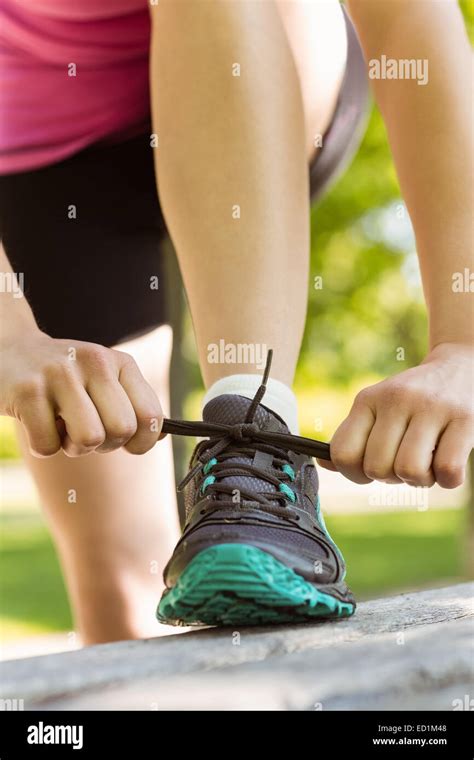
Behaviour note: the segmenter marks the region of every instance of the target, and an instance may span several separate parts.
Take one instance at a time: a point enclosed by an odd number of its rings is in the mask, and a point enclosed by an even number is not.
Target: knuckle
[[[464,468],[456,463],[443,461],[435,464],[435,470],[437,479],[444,487],[453,488],[461,485],[464,479]]]
[[[127,353],[119,351],[113,351],[118,357],[122,368],[134,368],[132,369],[138,368],[137,363],[133,356]]]
[[[391,382],[386,384],[380,397],[380,403],[386,407],[392,407],[406,400],[410,393],[406,385],[399,382],[395,382]]]
[[[154,443],[150,442],[146,443],[142,440],[141,441],[137,440],[132,440],[127,443],[124,448],[131,454],[142,454],[148,451],[153,447]]]
[[[91,431],[84,434],[78,442],[80,446],[87,449],[96,448],[104,443],[105,439],[105,432],[95,431]]]
[[[331,458],[335,465],[342,468],[356,466],[360,461],[360,457],[352,450],[344,447],[340,445],[331,443]]]
[[[360,391],[356,395],[354,400],[354,404],[358,406],[362,405],[366,405],[369,401],[369,400],[373,398],[374,391],[370,388],[365,388]]]
[[[396,464],[395,465],[395,473],[401,480],[406,481],[413,481],[417,479],[420,475],[419,471],[416,468],[409,464],[403,463]]]
[[[162,413],[160,409],[154,408],[149,408],[140,411],[137,416],[138,426],[151,432],[159,432],[162,425]]]
[[[69,458],[80,458],[85,456],[90,453],[90,451],[80,446],[73,445],[72,443],[68,445],[63,448],[65,455]]]
[[[105,372],[110,368],[111,360],[111,353],[109,349],[99,345],[92,344],[81,350],[81,358],[85,364],[89,365],[95,372]]]
[[[44,396],[45,392],[45,384],[43,379],[40,375],[31,377],[20,382],[16,385],[15,391],[15,395],[19,402],[22,403],[29,401],[38,399]]]
[[[65,359],[63,360],[56,361],[46,366],[44,370],[45,377],[49,380],[54,381],[60,381],[61,383],[68,382],[74,377],[74,369],[71,362]]]
[[[133,437],[137,430],[137,423],[132,421],[124,422],[120,424],[115,424],[108,426],[107,431],[107,439],[117,442],[123,442],[127,441],[132,437]]]
[[[58,452],[60,448],[60,443],[53,441],[37,441],[32,444],[31,448],[31,452],[35,455],[43,457],[48,457],[52,456]]]
[[[384,480],[389,477],[391,473],[384,468],[375,464],[364,465],[363,471],[365,475],[372,480]]]
[[[414,485],[418,485],[417,486],[429,489],[433,487],[435,483],[435,481],[434,477],[431,473],[427,473],[421,478],[420,478],[419,482]]]
[[[466,411],[465,407],[461,407],[457,405],[452,404],[448,411],[448,415],[449,419],[458,423],[463,434],[465,434],[474,440],[474,415],[470,411]]]

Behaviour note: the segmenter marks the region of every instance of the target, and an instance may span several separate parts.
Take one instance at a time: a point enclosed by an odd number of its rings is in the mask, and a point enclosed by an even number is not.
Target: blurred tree
[[[372,372],[383,375],[397,372],[419,361],[426,347],[426,319],[417,269],[414,265],[415,245],[407,212],[401,198],[382,120],[379,111],[373,107],[365,138],[351,167],[319,206],[313,209],[310,292],[308,316],[298,377],[303,380],[315,379],[314,359],[317,355],[317,380],[347,385],[355,376]]]
[[[352,165],[319,206],[313,209],[311,267],[308,316],[297,380],[302,384],[316,381],[341,384],[346,384],[356,376],[374,372],[383,376],[395,373],[420,361],[427,346],[427,324],[416,260],[415,243],[408,216],[402,200],[383,121],[377,108],[373,106],[367,130],[362,144]],[[474,3],[460,0],[470,40],[474,34]]]

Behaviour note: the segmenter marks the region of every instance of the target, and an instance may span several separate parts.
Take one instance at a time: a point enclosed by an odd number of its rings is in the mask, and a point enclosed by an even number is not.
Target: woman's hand
[[[453,488],[463,484],[468,456],[474,445],[474,347],[452,343],[443,343],[432,350],[420,366],[408,370],[361,391],[358,395],[348,416],[337,430],[331,442],[331,463],[320,461],[321,466],[338,471],[356,483],[366,483],[377,480],[389,483],[405,482],[414,486],[431,486],[436,482],[444,488]]]
[[[123,447],[133,454],[141,454],[152,448],[160,436],[162,421],[161,406],[151,386],[146,382],[133,358],[127,354],[95,344],[73,340],[53,339],[37,329],[30,329],[14,339],[0,342],[0,414],[14,417],[24,425],[32,454],[39,456],[51,456],[61,449],[69,456],[80,456],[94,451],[107,452]]]

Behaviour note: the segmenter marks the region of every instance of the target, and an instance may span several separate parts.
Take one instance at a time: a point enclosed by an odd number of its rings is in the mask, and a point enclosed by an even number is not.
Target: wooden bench
[[[278,627],[230,629],[207,629],[141,641],[129,641],[88,647],[78,651],[5,662],[0,667],[1,697],[5,700],[23,699],[25,709],[282,709],[324,710],[417,709],[445,710],[472,709],[474,645],[473,605],[474,583],[405,594],[361,603],[352,619]]]

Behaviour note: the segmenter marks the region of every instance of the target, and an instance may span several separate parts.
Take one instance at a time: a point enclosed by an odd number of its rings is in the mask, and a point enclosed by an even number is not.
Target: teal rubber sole
[[[252,546],[241,544],[220,544],[202,551],[196,555],[183,572],[174,587],[164,592],[157,610],[157,617],[160,622],[175,625],[259,625],[307,621],[322,618],[351,616],[355,609],[355,604],[345,584],[341,583],[331,587],[338,590],[338,595],[347,597],[345,601],[312,584],[264,551]]]

